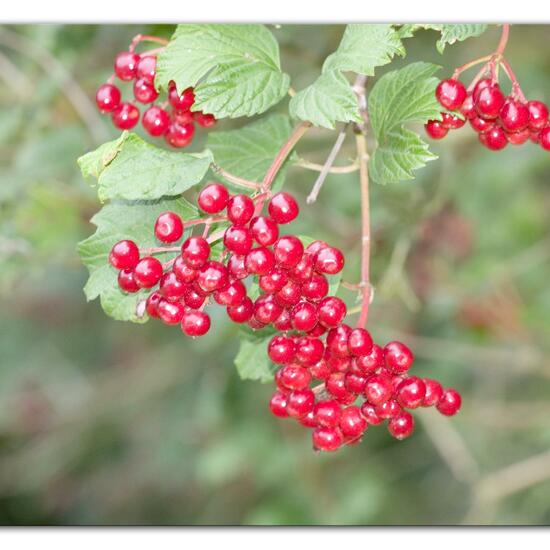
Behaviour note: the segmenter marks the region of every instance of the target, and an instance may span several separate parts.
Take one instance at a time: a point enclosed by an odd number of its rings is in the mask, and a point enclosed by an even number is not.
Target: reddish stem
[[[526,102],[527,100],[522,90],[518,80],[511,66],[508,61],[504,57],[499,61],[510,80],[512,84],[512,90],[514,95],[517,95],[522,102]]]
[[[508,24],[503,24],[502,27],[502,31],[499,43],[495,52],[495,54],[500,56],[503,55],[505,49],[508,41],[509,35],[510,25]]]
[[[456,68],[453,74],[453,79],[455,79],[463,72],[481,63],[483,63],[488,61],[494,56],[490,55],[484,56],[471,61]]]
[[[176,247],[154,247],[150,248],[140,249],[140,255],[148,255],[162,253],[179,251],[180,247],[178,246]]]
[[[129,52],[133,52],[139,43],[146,41],[149,42],[154,42],[166,46],[169,42],[168,40],[158,37],[150,35],[146,35],[138,34],[133,39],[129,47]]]

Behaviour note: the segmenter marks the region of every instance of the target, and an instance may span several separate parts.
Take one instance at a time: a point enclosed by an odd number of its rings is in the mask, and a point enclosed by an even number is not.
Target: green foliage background
[[[547,524],[550,520],[550,348],[550,162],[548,154],[531,144],[494,154],[479,146],[474,133],[465,128],[430,146],[441,158],[418,171],[416,181],[372,187],[374,303],[369,324],[374,336],[383,341],[400,335],[416,350],[416,373],[435,376],[463,391],[464,403],[460,416],[448,421],[429,411],[420,416],[415,437],[396,443],[382,428],[369,430],[362,444],[329,456],[312,453],[307,429],[273,419],[266,408],[272,386],[240,380],[232,362],[237,350],[236,330],[218,310],[214,315],[214,331],[195,342],[158,323],[139,325],[117,322],[104,315],[97,301],[87,305],[81,288],[88,277],[78,258],[75,244],[93,232],[89,220],[98,208],[95,192],[82,180],[75,158],[118,134],[87,100],[110,73],[113,58],[139,31],[170,35],[173,27],[31,25],[0,28],[0,516],[1,524],[314,524]],[[329,176],[317,205],[305,207],[295,232],[327,239],[343,247],[350,259],[345,278],[355,280],[358,271],[360,231],[357,174]],[[344,26],[284,26],[272,29],[280,44],[282,65],[298,91],[317,79],[325,57],[336,49]],[[513,26],[507,54],[528,96],[550,101],[550,58],[548,26]],[[378,75],[416,60],[443,64],[441,75],[448,75],[455,66],[491,51],[499,37],[495,26],[481,37],[447,47],[442,57],[436,50],[437,33],[424,30],[405,42],[409,54],[376,71]],[[336,135],[318,129],[297,148],[299,156],[322,163]],[[291,166],[286,183],[303,203],[316,174]],[[343,165],[355,156],[351,139],[338,156]],[[242,120],[219,123],[217,131],[240,127]],[[195,151],[203,148],[207,132],[200,132]],[[14,44],[13,32],[23,37]]]

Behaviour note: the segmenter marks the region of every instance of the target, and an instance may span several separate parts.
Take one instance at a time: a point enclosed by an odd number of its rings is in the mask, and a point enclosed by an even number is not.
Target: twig
[[[359,164],[356,159],[354,162],[348,165],[342,166],[333,166],[329,168],[329,173],[339,174],[343,174],[352,173],[359,169]],[[314,171],[320,172],[324,169],[324,165],[319,164],[311,162],[305,159],[299,159],[295,162],[295,166],[297,166]]]
[[[258,190],[261,188],[261,184],[256,182],[251,181],[234,175],[228,172],[215,163],[211,163],[211,167],[212,171],[221,176],[228,181],[233,184],[239,186],[249,189]]]

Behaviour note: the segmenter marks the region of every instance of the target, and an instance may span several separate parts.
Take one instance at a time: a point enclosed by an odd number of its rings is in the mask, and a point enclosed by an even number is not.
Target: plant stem
[[[215,173],[221,176],[228,181],[233,184],[239,186],[249,189],[258,190],[261,188],[261,184],[259,183],[244,179],[234,175],[228,172],[215,163],[211,163],[211,168]]]
[[[140,254],[150,255],[153,254],[171,252],[179,251],[182,248],[178,246],[176,247],[155,247],[142,249],[140,250]]]
[[[513,88],[513,92],[518,95],[521,101],[526,102],[527,100],[522,90],[518,80],[511,66],[508,61],[504,57],[499,61],[510,80]]]
[[[146,35],[138,34],[133,39],[129,47],[129,51],[132,52],[135,50],[136,46],[142,42],[154,42],[166,46],[169,42],[168,40],[158,37],[150,35]]]
[[[482,63],[489,61],[493,57],[492,53],[491,55],[487,55],[476,59],[471,61],[456,68],[453,74],[453,78],[455,79],[463,72],[470,68]]]
[[[510,25],[508,24],[503,24],[502,26],[502,30],[501,37],[499,43],[495,52],[495,54],[500,56],[503,55],[505,49],[508,41]]]
[[[339,174],[343,174],[352,173],[359,169],[359,164],[357,160],[348,165],[342,166],[333,166],[329,168],[329,173]],[[299,159],[294,165],[313,171],[322,172],[324,165],[312,162],[305,159]]]

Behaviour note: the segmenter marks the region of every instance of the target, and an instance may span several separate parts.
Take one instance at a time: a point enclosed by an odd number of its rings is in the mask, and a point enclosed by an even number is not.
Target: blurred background
[[[339,525],[356,524],[549,524],[550,509],[550,156],[532,143],[494,153],[480,146],[468,126],[430,146],[441,157],[417,173],[417,180],[386,187],[372,186],[373,247],[372,278],[376,290],[368,327],[378,341],[401,338],[416,352],[415,374],[435,377],[463,392],[463,408],[458,416],[448,420],[432,410],[418,412],[415,436],[398,443],[383,428],[369,430],[361,444],[328,456],[312,453],[308,429],[272,417],[266,406],[273,387],[239,379],[232,362],[237,348],[236,331],[218,310],[211,333],[195,342],[159,323],[140,325],[116,322],[104,315],[98,302],[86,303],[82,288],[88,276],[75,251],[76,243],[94,232],[88,220],[100,207],[94,190],[81,178],[75,158],[118,134],[92,103],[96,88],[110,75],[114,58],[138,32],[169,37],[174,26],[68,25],[0,26],[0,523],[4,525],[179,524]],[[317,204],[306,208],[304,200],[316,177],[315,173],[293,167],[286,182],[305,207],[295,232],[322,238],[342,247],[348,256],[345,279],[355,281],[359,270],[360,220],[357,174],[329,176]],[[290,73],[295,90],[313,82],[325,57],[337,47],[343,26],[285,26],[271,28],[280,42],[283,68]],[[512,26],[507,55],[529,99],[550,100],[550,48],[550,26]],[[450,75],[454,67],[494,50],[500,30],[493,26],[481,37],[448,47],[443,57],[435,51],[436,32],[426,31],[405,42],[408,58],[391,63],[391,69],[419,59],[442,64],[441,77]],[[299,156],[322,164],[336,135],[319,129],[297,147]],[[336,164],[348,164],[356,155],[351,137],[340,153]],[[241,126],[246,120],[220,122],[214,130]],[[206,133],[202,130],[192,149],[202,149]],[[342,289],[351,308],[355,295]]]

